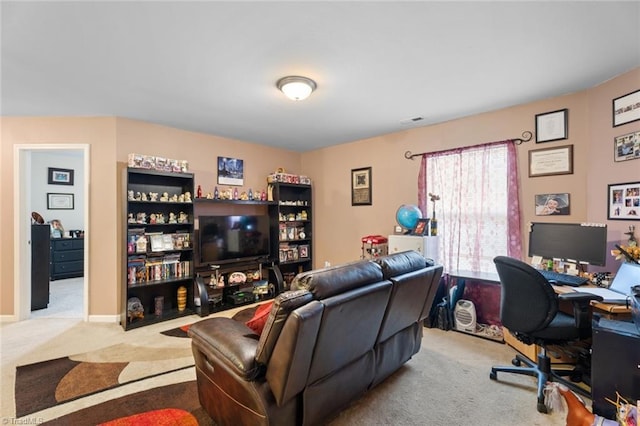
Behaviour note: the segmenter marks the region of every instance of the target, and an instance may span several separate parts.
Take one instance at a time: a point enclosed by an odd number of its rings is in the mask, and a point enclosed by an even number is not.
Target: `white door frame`
[[[31,152],[39,150],[67,150],[82,151],[83,155],[84,177],[84,233],[85,239],[84,250],[83,299],[83,320],[88,322],[89,314],[89,249],[90,223],[89,219],[90,158],[90,144],[20,144],[14,146],[14,195],[13,199],[14,211],[14,230],[16,234],[14,240],[14,320],[19,321],[29,318],[31,311],[31,255],[30,236],[31,214],[28,210],[29,203],[28,198],[31,192]]]

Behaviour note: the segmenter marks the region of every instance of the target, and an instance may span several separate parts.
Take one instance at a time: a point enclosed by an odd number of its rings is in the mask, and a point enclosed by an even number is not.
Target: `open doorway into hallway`
[[[89,144],[31,144],[29,145],[15,145],[14,150],[14,222],[16,233],[14,244],[15,261],[14,268],[14,316],[18,321],[30,318],[77,318],[88,321],[89,284],[88,280],[89,214]],[[32,212],[39,212],[47,224],[55,219],[60,220],[64,228],[63,236],[69,236],[69,230],[82,230],[84,234],[83,274],[78,277],[53,280],[49,282],[49,303],[45,309],[31,310],[32,292],[32,266],[31,236]],[[51,169],[73,171],[63,182],[52,183]],[[51,201],[63,203],[57,206]]]

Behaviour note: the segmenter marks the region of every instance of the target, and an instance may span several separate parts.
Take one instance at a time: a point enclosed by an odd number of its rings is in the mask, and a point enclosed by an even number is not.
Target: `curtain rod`
[[[512,139],[516,145],[519,145],[525,142],[527,142],[531,140],[534,134],[530,131],[524,131],[522,134],[522,138],[516,138]],[[405,151],[404,155],[406,159],[413,159],[414,157],[418,157],[428,153],[426,152],[414,154],[413,154],[409,151]]]

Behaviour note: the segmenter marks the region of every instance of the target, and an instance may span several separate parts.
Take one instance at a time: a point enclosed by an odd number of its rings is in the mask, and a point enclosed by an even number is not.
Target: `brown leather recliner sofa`
[[[196,368],[198,392],[201,404],[218,425],[318,425],[328,420],[394,372],[419,351],[421,345],[423,321],[428,315],[442,274],[442,265],[432,265],[416,252],[408,251],[371,260],[367,260],[301,273],[294,279],[290,290],[276,296],[263,332],[259,336],[243,323],[227,318],[211,318],[196,323],[189,329]]]

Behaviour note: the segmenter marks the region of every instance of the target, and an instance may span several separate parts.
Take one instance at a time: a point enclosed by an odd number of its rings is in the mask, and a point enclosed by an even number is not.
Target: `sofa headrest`
[[[256,352],[256,359],[258,363],[266,365],[271,357],[272,352],[286,320],[290,313],[299,307],[304,305],[313,299],[312,294],[306,290],[299,290],[297,291],[287,291],[280,294],[275,298],[268,318],[260,338]]]
[[[387,279],[430,266],[433,266],[434,262],[430,259],[426,259],[416,251],[410,250],[377,258],[375,262],[381,266],[384,278]]]
[[[305,289],[311,292],[316,300],[326,298],[338,294],[343,293],[349,290],[380,281],[383,279],[382,273],[380,265],[370,261],[364,260],[354,262],[310,271],[299,274],[295,277],[291,285],[291,290]]]

